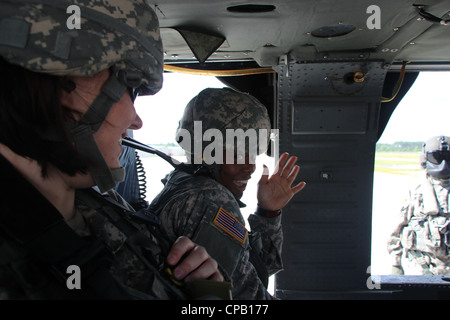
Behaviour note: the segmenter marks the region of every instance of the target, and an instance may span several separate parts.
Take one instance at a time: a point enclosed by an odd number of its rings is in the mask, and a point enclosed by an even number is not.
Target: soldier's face
[[[225,163],[221,165],[220,175],[223,185],[229,189],[233,193],[237,199],[241,198],[249,180],[250,180],[251,176],[255,170],[255,164],[250,163],[249,156],[246,156],[244,164],[235,164],[237,163],[229,164]]]
[[[93,136],[109,168],[114,169],[120,167],[119,161],[119,157],[122,151],[121,139],[127,135],[127,129],[139,129],[142,125],[142,121],[136,112],[128,90],[125,90],[121,100],[114,104],[111,108],[102,124],[98,130]],[[99,93],[104,84],[109,77],[109,71],[105,70],[91,77],[73,77],[76,86],[75,90],[69,93],[63,92],[61,102],[71,110],[77,120],[83,116]]]

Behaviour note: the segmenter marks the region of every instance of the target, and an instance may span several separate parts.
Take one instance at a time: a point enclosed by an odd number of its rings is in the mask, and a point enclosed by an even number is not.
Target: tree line
[[[400,142],[395,142],[391,144],[385,143],[377,143],[376,146],[376,151],[379,152],[420,152],[422,149],[423,142],[421,141],[412,142],[406,141],[398,141]]]

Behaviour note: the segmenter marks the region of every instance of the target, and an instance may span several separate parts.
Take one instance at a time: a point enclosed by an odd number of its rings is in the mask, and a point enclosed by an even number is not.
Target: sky
[[[441,135],[450,136],[450,128],[449,124],[450,114],[450,72],[421,72],[412,87],[394,111],[386,128],[378,143],[392,143],[398,141],[425,141],[434,136]]]
[[[429,138],[436,135],[445,135],[450,136],[450,128],[448,124],[450,113],[450,72],[422,72],[408,93],[396,108],[383,134],[378,143],[392,143],[398,141],[425,141]],[[134,137],[141,142],[148,144],[155,144],[175,142],[175,132],[185,107],[192,98],[203,89],[207,87],[225,87],[222,83],[213,76],[202,76],[174,73],[165,73],[163,89],[153,96],[138,97],[135,103],[136,109],[144,124],[142,128],[134,132]]]
[[[178,73],[164,73],[163,89],[154,96],[148,96],[138,97],[135,102],[135,107],[137,112],[143,121],[143,127],[134,132],[134,138],[137,140],[147,144],[156,144],[172,142],[175,143],[175,134],[179,121],[188,102],[202,90],[208,87],[221,88],[226,86],[214,77],[210,76],[191,75]]]

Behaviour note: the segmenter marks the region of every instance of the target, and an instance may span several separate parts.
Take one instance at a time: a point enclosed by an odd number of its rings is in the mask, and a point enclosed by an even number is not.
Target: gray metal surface
[[[367,290],[368,268],[370,264],[372,194],[374,157],[381,92],[386,71],[381,61],[351,61],[346,63],[340,62],[279,65],[277,69],[280,79],[278,121],[280,132],[280,152],[286,151],[298,156],[301,170],[299,179],[307,181],[307,187],[284,209],[283,220],[285,239],[283,247],[284,271],[278,274],[276,280],[277,294],[286,299],[304,297],[304,292],[353,292]],[[356,72],[364,72],[364,81],[351,83],[348,78]]]

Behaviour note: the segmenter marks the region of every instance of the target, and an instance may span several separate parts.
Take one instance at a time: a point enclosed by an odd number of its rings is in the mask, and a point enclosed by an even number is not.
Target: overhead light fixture
[[[329,38],[341,36],[348,34],[356,29],[356,27],[352,25],[348,24],[334,24],[332,25],[324,26],[317,29],[311,32],[311,35],[315,37],[322,38]]]

